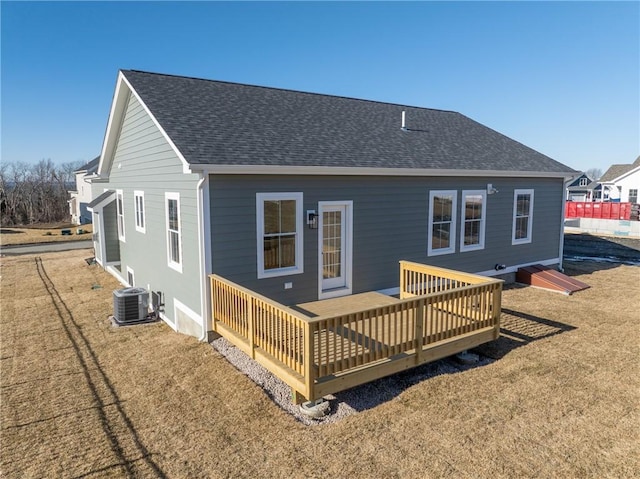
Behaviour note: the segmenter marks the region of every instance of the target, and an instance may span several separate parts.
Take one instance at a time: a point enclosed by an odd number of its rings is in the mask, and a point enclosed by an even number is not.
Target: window
[[[263,278],[302,273],[303,269],[303,232],[302,193],[258,193],[256,197],[258,278]]]
[[[126,269],[127,273],[127,280],[128,284],[130,287],[134,287],[135,283],[134,278],[134,272],[128,265]]]
[[[523,244],[532,242],[532,227],[533,211],[534,191],[530,189],[524,190],[516,189],[514,193],[513,225],[512,238],[512,244]]]
[[[587,186],[588,181],[587,178],[580,178],[579,185],[580,186]]]
[[[143,233],[145,233],[145,220],[144,197],[144,192],[140,191],[134,191],[135,211],[135,221],[136,231]]]
[[[180,216],[180,202],[178,193],[165,193],[166,209],[167,242],[168,262],[168,266],[182,273],[182,250],[181,239]]]
[[[455,252],[455,237],[456,209],[457,191],[431,191],[429,198],[429,221],[428,256],[446,254]]]
[[[628,201],[631,203],[638,203],[638,189],[629,189],[629,196]]]
[[[461,212],[462,220],[462,227],[460,245],[460,251],[467,251],[478,250],[484,248],[486,213],[486,190],[475,190],[473,191],[462,191],[462,208]]]
[[[124,211],[123,192],[122,190],[116,190],[116,199],[117,219],[118,237],[120,241],[125,241]]]

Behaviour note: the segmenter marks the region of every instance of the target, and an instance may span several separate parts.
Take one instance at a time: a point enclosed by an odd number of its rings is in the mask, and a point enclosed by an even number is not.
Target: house
[[[635,204],[638,203],[638,192],[640,189],[640,156],[631,164],[615,164],[610,167],[599,180],[603,193],[601,201],[612,201],[627,202]]]
[[[565,185],[566,191],[566,200],[569,201],[582,201],[580,202],[591,201],[594,197],[594,190],[601,188],[598,183],[590,178],[586,173],[582,173],[577,176],[573,177],[566,181]]]
[[[70,210],[71,220],[73,224],[80,225],[92,222],[92,216],[90,211],[88,211],[88,206],[92,199],[91,188],[89,177],[95,173],[98,167],[100,158],[99,156],[74,171],[75,176],[76,190],[70,192],[70,200],[68,201]]]
[[[399,292],[398,261],[406,260],[488,276],[513,275],[519,267],[532,264],[561,265],[562,256],[565,179],[576,171],[456,112],[272,88],[128,70],[119,72],[97,173],[92,181],[96,196],[92,204],[96,261],[124,283],[164,293],[164,321],[176,330],[205,340],[212,329],[208,274],[214,273],[286,306],[369,291]]]

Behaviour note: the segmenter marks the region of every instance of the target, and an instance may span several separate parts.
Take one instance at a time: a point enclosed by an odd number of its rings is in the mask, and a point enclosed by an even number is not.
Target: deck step
[[[516,277],[516,281],[520,283],[526,284],[563,293],[569,295],[575,292],[590,288],[587,284],[570,277],[558,271],[543,265],[537,264],[517,269]]]

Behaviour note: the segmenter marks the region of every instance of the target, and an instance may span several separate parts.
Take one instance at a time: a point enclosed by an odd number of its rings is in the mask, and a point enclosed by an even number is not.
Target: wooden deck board
[[[364,309],[392,304],[399,302],[399,299],[377,292],[367,292],[335,298],[299,304],[291,308],[310,317],[324,316],[345,314],[359,311]]]

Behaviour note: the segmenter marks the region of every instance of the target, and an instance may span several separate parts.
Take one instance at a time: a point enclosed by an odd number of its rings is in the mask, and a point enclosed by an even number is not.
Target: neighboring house
[[[579,201],[583,202],[587,201],[591,201],[594,196],[593,193],[595,188],[599,186],[597,182],[592,180],[586,173],[583,173],[578,176],[570,179],[565,183],[566,193],[566,201]]]
[[[576,171],[470,119],[460,113],[294,91],[126,70],[119,73],[97,173],[92,181],[96,197],[92,202],[96,260],[124,283],[164,293],[164,319],[173,329],[205,339],[211,329],[208,274],[214,273],[286,305],[368,291],[398,292],[398,261],[402,259],[487,275],[512,274],[521,266],[533,264],[560,265],[562,256],[565,179]]]
[[[68,201],[70,210],[71,220],[73,224],[80,225],[93,222],[91,213],[87,208],[92,199],[91,188],[91,184],[88,179],[92,175],[96,172],[99,164],[100,155],[73,172],[75,175],[76,191],[70,191],[70,200]]]
[[[601,201],[616,201],[638,204],[638,193],[640,189],[640,156],[631,164],[616,164],[611,166],[600,179],[599,182],[603,191],[603,195]]]

